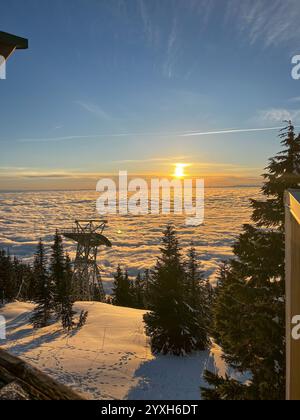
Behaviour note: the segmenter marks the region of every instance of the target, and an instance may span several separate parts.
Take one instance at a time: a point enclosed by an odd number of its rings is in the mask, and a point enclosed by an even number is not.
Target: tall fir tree
[[[123,271],[120,265],[118,265],[116,272],[114,275],[114,279],[112,291],[112,301],[114,305],[119,306],[123,306],[119,304],[122,302],[123,288],[122,288],[124,280],[124,276]]]
[[[135,280],[132,284],[132,290],[131,295],[132,293],[132,298],[133,306],[138,309],[145,309],[145,294],[144,281],[143,276],[139,272]]]
[[[129,277],[129,274],[127,269],[126,268],[124,275],[124,306],[127,307],[133,307],[133,284]]]
[[[203,342],[199,338],[200,325],[196,311],[189,305],[185,287],[185,272],[175,231],[170,224],[165,230],[162,242],[161,253],[151,277],[151,282],[149,286],[149,304],[151,312],[147,313],[144,317],[146,328],[146,333],[150,338],[153,353],[172,354],[177,356],[181,356],[196,350],[203,350]]]
[[[16,298],[17,290],[13,275],[13,270],[12,261],[9,253],[4,250],[0,250],[0,294],[1,302],[5,303],[10,302]]]
[[[64,282],[65,272],[65,261],[63,245],[62,237],[59,234],[57,230],[54,237],[54,242],[51,248],[52,252],[50,265],[50,269],[55,292],[54,291],[54,296],[55,304],[57,308],[57,312],[60,317],[61,313],[61,309],[63,293]]]
[[[54,303],[58,320],[61,319],[63,327],[67,329],[71,328],[73,312],[72,307],[73,307],[72,292],[72,275],[70,261],[68,257],[65,257],[62,238],[57,231],[54,237],[54,243],[52,247],[52,253],[50,267],[51,276],[54,286]]]
[[[16,267],[16,275],[17,281],[19,285],[18,290],[17,299],[24,301],[28,301],[35,302],[37,298],[37,291],[38,289],[36,277],[34,273],[34,269],[30,265],[19,262]]]
[[[116,274],[114,276],[114,283],[112,292],[113,304],[117,306],[130,307],[132,306],[132,294],[131,285],[129,279],[128,273],[126,270],[124,274],[124,272],[119,264]]]
[[[210,342],[209,336],[211,317],[211,287],[203,272],[199,263],[198,262],[196,250],[193,245],[192,245],[188,253],[188,260],[186,266],[186,300],[196,313],[198,319],[198,323],[194,334],[196,335],[199,342],[199,349],[205,350],[209,346]]]
[[[22,301],[34,300],[36,291],[36,287],[32,269],[30,265],[22,262],[16,257],[12,258],[8,251],[0,249],[0,303],[12,302],[14,300],[24,300]]]
[[[287,127],[281,134],[283,151],[271,159],[264,177],[264,184],[261,190],[266,200],[252,200],[253,214],[253,225],[246,225],[234,248],[235,259],[230,262],[223,273],[222,280],[217,295],[214,312],[215,337],[223,349],[225,359],[230,366],[240,372],[251,372],[251,380],[246,384],[241,384],[229,377],[221,378],[207,371],[206,378],[212,388],[203,390],[203,397],[207,399],[281,400],[285,398],[285,325],[284,222],[284,192],[290,188],[300,188],[300,136],[295,134],[294,126],[289,122]]]
[[[61,293],[61,315],[62,325],[64,329],[71,330],[74,324],[73,317],[76,314],[73,310],[73,305],[74,303],[72,294],[73,290],[72,283],[73,276],[73,272],[70,259],[68,254],[66,254],[65,259],[64,276]]]
[[[29,264],[25,264],[16,257],[14,257],[12,263],[12,282],[15,286],[15,290],[16,296],[14,297],[18,300],[25,301],[35,300],[37,287],[36,282],[35,276]]]
[[[150,292],[151,273],[149,269],[146,269],[143,274],[144,292],[144,307],[145,309],[149,309],[150,293]]]
[[[34,310],[31,320],[32,323],[35,328],[43,328],[49,325],[49,324],[53,310],[53,290],[51,280],[47,268],[47,259],[43,242],[40,239],[34,261],[33,275],[35,280],[36,291],[35,296],[35,301],[37,305]]]

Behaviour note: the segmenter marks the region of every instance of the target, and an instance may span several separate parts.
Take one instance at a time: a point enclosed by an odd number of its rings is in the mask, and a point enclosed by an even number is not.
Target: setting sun
[[[178,178],[181,178],[185,176],[186,175],[185,172],[185,168],[189,165],[180,163],[175,165],[175,171],[174,176]]]

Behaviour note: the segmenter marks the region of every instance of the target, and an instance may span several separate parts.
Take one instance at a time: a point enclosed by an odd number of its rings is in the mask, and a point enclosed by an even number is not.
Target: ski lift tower
[[[89,301],[97,294],[101,302],[105,300],[105,294],[101,278],[100,268],[97,263],[97,257],[99,246],[113,247],[112,246],[111,242],[102,234],[108,222],[104,220],[76,220],[75,225],[72,229],[68,229],[61,232],[64,237],[77,243],[77,251],[74,263],[74,270],[73,281],[76,298]]]

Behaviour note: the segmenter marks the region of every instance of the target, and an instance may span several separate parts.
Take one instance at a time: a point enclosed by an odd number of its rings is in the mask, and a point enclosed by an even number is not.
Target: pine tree
[[[10,255],[3,250],[0,250],[0,285],[1,301],[4,303],[13,301],[15,298],[17,293],[16,290],[16,286],[13,277],[13,272],[12,263]]]
[[[16,257],[13,258],[12,265],[12,282],[15,286],[15,298],[20,301],[24,301],[35,300],[36,296],[37,286],[35,277],[33,271],[29,265],[25,264]]]
[[[279,400],[285,398],[285,324],[284,225],[284,191],[290,188],[298,188],[300,183],[300,135],[296,136],[290,121],[287,128],[281,135],[284,150],[271,159],[264,176],[265,181],[262,190],[265,200],[258,201],[252,200],[253,214],[253,225],[246,225],[234,248],[235,259],[230,262],[219,288],[214,309],[214,324],[217,332],[216,337],[224,350],[224,358],[231,367],[241,372],[249,372],[253,375],[248,385],[239,384],[227,377],[225,381],[208,372],[206,377],[213,390],[203,390],[203,396],[207,398],[230,399],[233,386],[239,399],[258,400]]]
[[[139,273],[136,278],[136,279],[132,284],[132,293],[131,291],[132,296],[133,306],[138,309],[145,309],[145,301],[144,296],[145,294],[143,277],[142,277],[141,273]]]
[[[146,314],[144,318],[146,326],[146,333],[151,339],[152,351],[155,353],[170,354],[180,356],[202,348],[203,344],[198,339],[198,334],[194,334],[200,327],[197,315],[195,311],[187,302],[187,298],[185,294],[185,273],[178,242],[174,228],[169,225],[165,230],[161,249],[160,247],[161,255],[158,259],[156,266],[152,274],[149,293],[150,306],[151,312]]]
[[[0,249],[0,303],[10,302],[16,299],[19,300],[32,300],[35,295],[36,287],[32,283],[34,280],[33,272],[29,264],[25,264],[16,257],[12,258],[9,253]]]
[[[72,283],[73,273],[70,259],[68,253],[65,257],[64,277],[63,282],[61,289],[61,313],[62,325],[64,329],[71,330],[74,324],[73,321],[73,317],[75,313],[73,310],[73,303],[72,290],[73,292]]]
[[[245,395],[248,389],[247,385],[243,384],[236,380],[231,378],[226,374],[225,377],[221,377],[210,372],[206,370],[204,377],[207,383],[211,384],[211,388],[207,389],[207,388],[202,389],[202,396],[204,400],[223,400],[240,401],[245,399]]]
[[[113,304],[117,306],[121,306],[122,298],[122,294],[123,290],[122,288],[124,280],[124,276],[123,271],[120,265],[118,265],[116,273],[114,275],[114,281],[112,290],[112,294]]]
[[[52,249],[51,261],[50,268],[52,279],[54,286],[54,300],[58,317],[61,317],[63,294],[64,281],[65,273],[65,265],[64,252],[62,239],[57,230],[54,237],[54,243],[51,249]]]
[[[95,302],[102,302],[103,300],[99,283],[95,283],[91,288],[91,292],[92,298],[91,300]]]
[[[124,293],[123,298],[123,306],[128,307],[133,307],[133,298],[134,300],[133,293],[133,284],[129,277],[129,275],[128,270],[125,270],[124,279],[124,284],[123,289]]]
[[[35,279],[36,291],[36,296],[35,300],[37,304],[33,312],[32,316],[31,321],[35,328],[43,328],[47,326],[50,322],[53,309],[53,293],[51,281],[49,274],[47,270],[47,260],[44,246],[42,240],[40,240],[35,257],[33,274]]]
[[[80,329],[86,324],[88,317],[88,313],[89,315],[88,311],[86,311],[82,310],[80,314],[79,320],[77,326],[78,329]]]
[[[195,329],[194,335],[196,336],[199,343],[199,349],[205,350],[209,345],[210,342],[209,337],[209,331],[211,319],[210,309],[211,311],[211,287],[208,280],[205,277],[204,273],[198,263],[197,258],[196,250],[192,244],[188,254],[188,260],[186,268],[186,297],[187,301],[193,310],[194,310],[198,320],[198,324]]]
[[[227,281],[231,266],[230,267],[230,262],[226,261],[222,261],[222,262],[219,266],[216,279],[216,286],[213,292],[213,298],[211,302],[211,323],[212,323],[211,327],[212,333],[211,331],[211,336],[213,336],[215,342],[221,347],[221,340],[217,325],[216,324],[216,320],[219,319],[216,313],[217,307],[218,309],[217,303],[220,296],[225,286],[226,281]],[[208,372],[209,378],[211,373]],[[221,306],[219,309],[223,307]]]
[[[130,307],[132,306],[132,302],[131,285],[129,279],[128,273],[126,270],[124,274],[124,272],[119,264],[116,274],[114,276],[113,294],[112,292],[113,300],[113,304],[117,306]]]
[[[63,328],[70,329],[72,326],[73,311],[72,309],[73,305],[72,294],[72,272],[69,257],[64,255],[64,251],[62,238],[56,230],[52,252],[50,268],[51,275],[54,286],[54,303],[58,320],[61,319]]]
[[[295,135],[295,129],[290,120],[287,127],[283,129],[280,135],[283,150],[274,157],[270,159],[267,171],[263,176],[265,181],[262,191],[267,200],[261,201],[252,200],[252,204],[254,211],[252,217],[257,226],[264,227],[272,227],[284,229],[285,214],[284,201],[284,196],[286,189],[299,189],[300,147],[300,135]]]
[[[146,269],[144,272],[143,276],[144,290],[144,307],[145,309],[149,309],[150,293],[151,274],[149,269]]]

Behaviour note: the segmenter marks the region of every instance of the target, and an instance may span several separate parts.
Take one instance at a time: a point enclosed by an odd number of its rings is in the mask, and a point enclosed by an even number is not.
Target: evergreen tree
[[[132,284],[132,293],[131,291],[132,296],[133,306],[138,309],[145,309],[145,303],[144,294],[145,294],[143,278],[141,274],[142,273],[139,273],[136,278],[136,279]]]
[[[0,249],[0,303],[4,303],[11,302],[16,299],[19,300],[30,300],[35,296],[36,286],[30,283],[35,280],[33,274],[31,267],[27,264],[25,264],[16,257],[12,258],[9,253]]]
[[[188,304],[185,294],[185,273],[180,252],[178,241],[173,227],[169,225],[165,230],[161,249],[161,253],[151,277],[151,282],[149,286],[149,301],[151,312],[145,315],[144,319],[146,326],[146,332],[150,339],[153,353],[171,354],[179,356],[189,353],[195,350],[203,349],[203,342],[199,342],[199,334],[200,326],[198,321],[198,317],[194,309]]]
[[[245,399],[245,394],[247,393],[248,387],[247,385],[241,383],[236,380],[231,378],[226,374],[225,377],[221,377],[210,372],[206,371],[204,376],[204,380],[212,386],[209,389],[205,388],[202,389],[202,396],[204,400],[223,400],[240,401]]]
[[[123,288],[124,292],[123,299],[123,306],[128,307],[133,307],[133,284],[129,277],[129,275],[128,270],[125,270],[124,279],[124,284]]]
[[[251,372],[252,376],[251,381],[246,385],[240,384],[230,378],[222,379],[208,372],[206,378],[212,389],[203,391],[204,398],[230,399],[233,388],[239,399],[258,400],[279,400],[285,398],[285,324],[284,225],[284,191],[290,188],[298,188],[300,183],[300,135],[296,136],[293,125],[289,122],[287,129],[281,134],[284,150],[271,159],[264,177],[265,181],[262,190],[265,200],[252,200],[253,214],[253,225],[246,225],[234,248],[235,259],[230,262],[219,288],[214,309],[214,324],[217,332],[215,336],[223,348],[224,358],[231,367],[241,372]]]
[[[16,266],[16,271],[15,275],[17,280],[18,286],[18,292],[16,298],[21,301],[27,301],[35,302],[37,298],[37,292],[38,286],[37,288],[36,278],[33,271],[35,271],[29,265],[21,263],[17,268]]]
[[[31,321],[35,328],[41,328],[46,327],[49,323],[51,319],[51,315],[53,310],[53,293],[51,281],[49,274],[47,270],[47,259],[45,253],[45,249],[42,240],[40,240],[35,257],[34,262],[34,268],[33,273],[35,280],[36,289],[35,298],[37,305],[34,310],[32,316]]]
[[[82,310],[80,314],[79,320],[77,326],[78,329],[80,329],[86,324],[88,317],[88,313],[89,315],[88,311],[86,311]]]
[[[65,263],[63,244],[62,238],[59,234],[57,230],[54,237],[54,243],[52,247],[51,246],[52,252],[51,259],[50,268],[52,279],[54,286],[54,300],[58,317],[62,316],[61,315],[64,289]]]
[[[219,267],[217,274],[216,282],[216,286],[213,292],[213,298],[211,302],[211,319],[212,324],[211,327],[211,336],[213,336],[215,342],[221,347],[221,340],[220,335],[218,329],[216,325],[216,319],[219,319],[216,315],[217,303],[224,286],[229,274],[230,270],[230,262],[226,261],[222,261]],[[207,373],[210,375],[210,372]]]
[[[62,325],[64,329],[71,330],[73,326],[73,317],[75,313],[73,310],[73,303],[72,290],[73,292],[72,283],[73,273],[70,259],[68,253],[65,257],[65,267],[63,282],[61,286],[61,313]]]
[[[211,309],[211,287],[208,280],[205,278],[204,273],[199,265],[195,248],[192,246],[189,251],[188,256],[188,260],[186,268],[186,297],[187,301],[197,316],[198,320],[198,325],[197,325],[194,333],[199,343],[199,348],[205,350],[208,346],[210,341],[209,338],[209,331],[211,319],[210,311]]]
[[[267,200],[261,201],[252,200],[253,212],[253,220],[257,226],[264,227],[272,227],[284,229],[285,214],[284,201],[284,195],[286,190],[291,189],[299,189],[300,150],[300,135],[296,135],[294,127],[290,120],[287,127],[283,129],[280,135],[283,150],[274,157],[270,159],[267,171],[263,176],[265,180],[262,191]]]
[[[10,255],[3,250],[0,250],[0,287],[1,299],[2,303],[11,302],[16,298],[17,291],[16,293],[16,286],[13,277],[13,270],[12,263]]]
[[[132,302],[131,285],[129,279],[128,273],[126,270],[124,274],[124,272],[119,264],[116,274],[114,275],[113,296],[113,304],[117,306],[130,307],[132,306]]]
[[[114,281],[112,291],[112,301],[114,305],[118,306],[122,306],[121,301],[122,303],[123,288],[122,288],[124,280],[124,276],[123,271],[120,265],[118,265],[116,273],[114,275]]]
[[[16,296],[14,297],[18,300],[27,301],[34,301],[36,297],[37,286],[35,276],[31,267],[27,264],[25,264],[16,257],[13,258],[12,265],[12,282],[15,286],[15,292]]]
[[[54,302],[57,318],[62,320],[63,328],[70,329],[72,326],[73,311],[72,309],[73,305],[72,294],[72,271],[69,256],[65,257],[62,238],[56,230],[52,252],[50,268],[51,275],[54,286]]]
[[[91,289],[92,299],[90,300],[97,302],[102,302],[103,300],[103,298],[100,289],[101,291],[99,283],[95,283]]]
[[[151,274],[149,269],[146,269],[144,272],[143,276],[144,290],[144,307],[145,309],[149,309],[150,294],[150,290]]]

